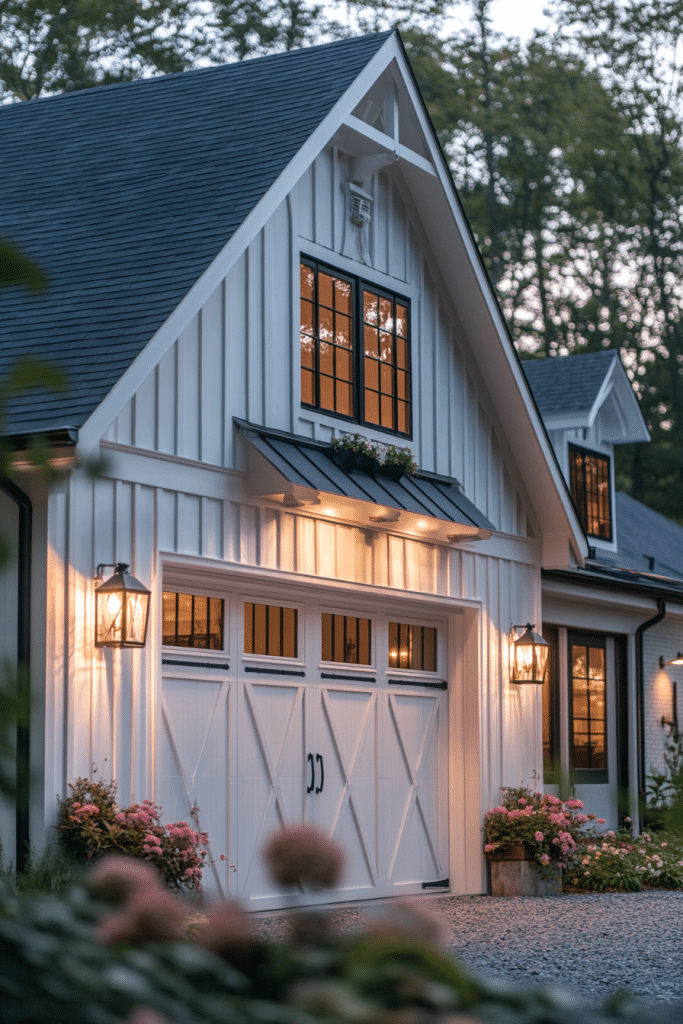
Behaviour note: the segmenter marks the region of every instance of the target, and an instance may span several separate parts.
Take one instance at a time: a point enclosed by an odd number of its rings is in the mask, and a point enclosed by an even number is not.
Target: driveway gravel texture
[[[613,993],[626,990],[647,1003],[680,1004],[683,1024],[683,891],[655,891],[632,893],[559,895],[548,897],[433,896],[425,898],[424,905],[440,920],[446,949],[475,972],[522,986],[559,986],[577,994],[586,1006],[597,1006]],[[359,929],[369,917],[381,916],[384,900],[371,904],[337,905],[328,909],[336,928],[348,933]],[[256,928],[263,937],[284,938],[287,933],[287,918],[281,911],[254,916]]]

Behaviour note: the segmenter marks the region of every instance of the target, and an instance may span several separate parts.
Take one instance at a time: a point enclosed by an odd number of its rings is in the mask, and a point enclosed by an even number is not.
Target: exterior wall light
[[[541,685],[546,680],[549,646],[542,636],[534,632],[534,624],[528,623],[524,626],[513,625],[511,629],[512,659],[512,673],[511,682],[518,684],[534,684]],[[515,630],[525,630],[517,637]]]
[[[662,715],[660,720],[662,727],[669,726],[674,729],[678,730],[677,697],[677,683],[672,680],[672,715],[667,719],[666,715]],[[672,665],[679,666],[683,666],[683,653],[678,652],[674,659],[665,662],[663,655],[659,657],[659,665],[662,670],[666,667]]]
[[[663,656],[659,656],[659,665],[661,669],[664,669],[666,666],[671,665],[683,666],[683,653],[678,652],[674,659],[669,661],[665,661]]]
[[[95,647],[123,648],[130,647],[143,648],[146,641],[150,591],[138,580],[128,572],[129,565],[124,563],[98,565],[96,579],[101,581],[103,568],[111,567],[115,569],[115,574],[95,589],[96,613]]]

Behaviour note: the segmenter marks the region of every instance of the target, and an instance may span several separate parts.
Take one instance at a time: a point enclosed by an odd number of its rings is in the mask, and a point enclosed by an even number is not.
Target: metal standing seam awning
[[[445,543],[489,539],[495,527],[463,493],[457,480],[423,472],[397,480],[381,473],[375,475],[356,469],[346,470],[332,460],[328,445],[281,431],[270,430],[233,418],[238,431],[248,442],[248,491],[251,496],[272,501],[291,509],[308,508],[324,517],[370,528],[386,527],[397,532]]]

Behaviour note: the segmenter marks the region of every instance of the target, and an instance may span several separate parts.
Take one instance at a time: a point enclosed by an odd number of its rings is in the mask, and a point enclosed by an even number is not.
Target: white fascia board
[[[128,368],[79,431],[78,451],[80,455],[87,455],[95,449],[104,433],[229,272],[232,267],[287,196],[345,119],[351,113],[391,61],[401,56],[397,38],[393,35],[382,46],[289,163],[268,191],[235,232],[229,241]]]
[[[632,594],[624,594],[617,590],[604,590],[579,583],[575,584],[541,578],[543,622],[578,629],[588,629],[619,633],[634,633],[638,626],[656,612],[657,604],[651,596],[638,597]]]
[[[588,429],[591,424],[590,412],[583,411],[579,414],[570,414],[546,415],[542,418],[546,428],[549,432],[580,429]]]
[[[473,350],[496,406],[509,410],[504,419],[511,449],[530,493],[538,495],[536,512],[544,532],[567,532],[569,548],[580,563],[587,554],[587,545],[545,430],[530,396],[530,392],[452,182],[451,175],[430,124],[397,36],[391,35],[312,134],[236,232],[78,432],[80,456],[94,451],[106,430],[190,322],[314,160],[392,61],[410,98],[436,173],[433,177],[405,160],[401,165],[435,252],[443,255],[442,267],[455,266],[459,272],[446,279],[453,295],[458,296],[453,284],[463,284],[469,301],[454,302],[470,335],[478,340]]]
[[[624,422],[624,443],[650,441],[649,431],[632,384],[621,364],[618,360],[614,370],[615,379],[611,397],[619,411]]]
[[[599,389],[589,414],[589,425],[593,424],[601,408],[614,386],[615,366],[619,361],[615,352],[607,372]]]
[[[591,426],[599,417],[600,412],[610,398],[616,414],[620,422],[622,429],[619,437],[609,437],[610,443],[626,443],[650,440],[649,432],[632,385],[616,351],[589,414],[587,426]]]
[[[470,302],[454,301],[464,327],[469,326],[470,337],[476,337],[478,343],[472,350],[497,408],[509,407],[509,414],[504,418],[508,443],[522,472],[529,468],[525,482],[529,493],[540,495],[536,510],[544,532],[566,533],[570,554],[581,564],[588,553],[588,546],[545,429],[534,402],[477,248],[431,125],[425,115],[421,99],[397,42],[396,65],[411,100],[439,178],[429,178],[408,163],[402,165],[402,170],[412,192],[434,252],[445,254],[440,262],[453,296],[457,294],[453,286],[468,270]],[[449,225],[444,214],[444,198],[452,218]],[[458,273],[446,277],[447,266],[458,267]],[[510,389],[510,375],[514,381],[515,389]]]

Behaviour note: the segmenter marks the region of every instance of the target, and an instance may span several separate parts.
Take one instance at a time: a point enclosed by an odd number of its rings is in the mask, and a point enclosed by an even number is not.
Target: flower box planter
[[[395,480],[400,480],[405,475],[406,471],[403,465],[396,463],[386,463],[380,466],[378,472]]]
[[[540,877],[529,849],[524,843],[513,843],[487,854],[490,867],[491,896],[546,896],[555,895],[562,891],[562,868],[558,865],[552,865],[554,876],[551,880]]]
[[[332,450],[328,453],[333,462],[346,472],[357,470],[364,472],[374,477],[378,475],[384,475],[398,481],[404,476],[406,471],[404,466],[397,463],[381,463],[373,457],[364,452],[338,448]]]

